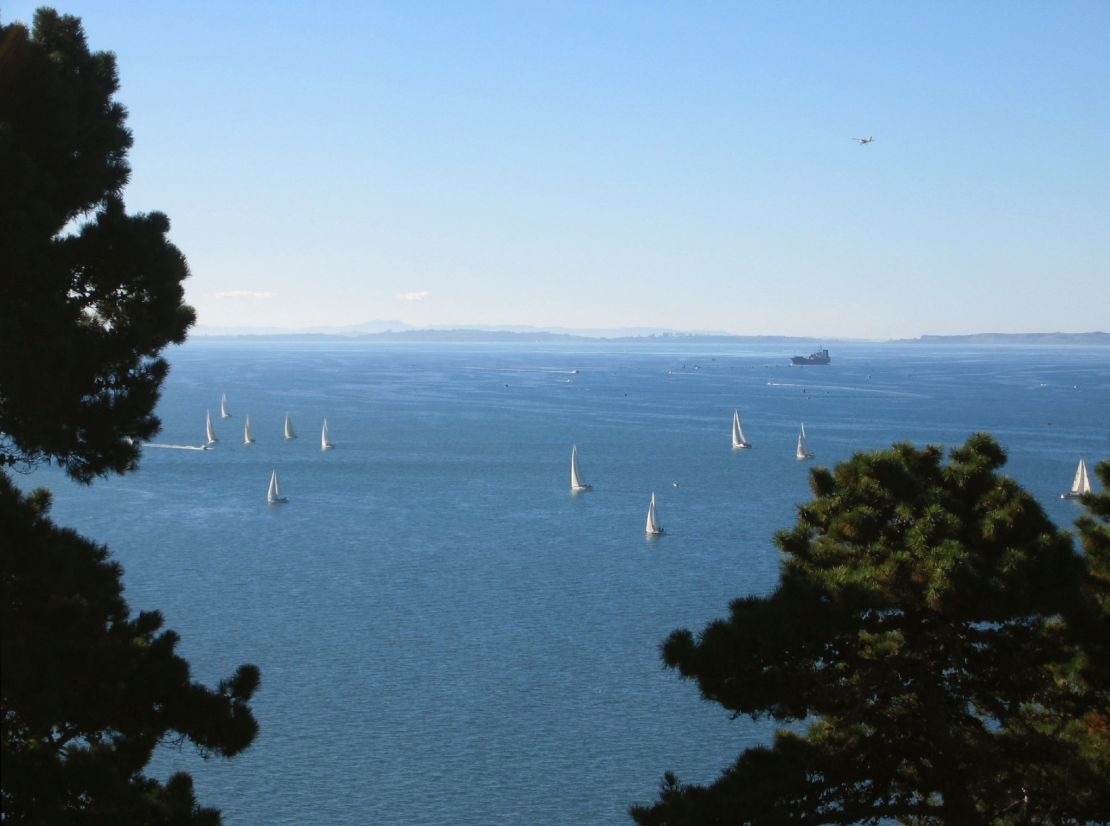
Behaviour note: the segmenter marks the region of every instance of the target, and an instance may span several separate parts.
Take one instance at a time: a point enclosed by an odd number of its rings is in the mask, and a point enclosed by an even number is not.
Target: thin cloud
[[[274,293],[244,290],[231,290],[214,293],[216,298],[225,299],[260,299],[273,297]]]
[[[422,290],[420,291],[415,291],[406,293],[401,296],[402,300],[409,301],[421,301],[425,299],[430,295],[430,291],[426,290]]]

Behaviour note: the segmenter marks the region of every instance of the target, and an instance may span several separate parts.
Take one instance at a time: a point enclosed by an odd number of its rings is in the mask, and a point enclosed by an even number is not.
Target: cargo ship
[[[808,356],[795,356],[790,359],[791,366],[800,365],[824,365],[829,364],[831,360],[827,349],[823,349],[813,353]]]

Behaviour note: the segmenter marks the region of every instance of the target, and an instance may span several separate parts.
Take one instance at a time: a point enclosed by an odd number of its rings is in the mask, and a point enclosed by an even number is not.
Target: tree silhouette
[[[119,194],[130,173],[125,154],[131,143],[123,107],[112,99],[118,85],[114,54],[89,52],[79,19],[44,9],[35,14],[33,33],[17,23],[0,28],[0,250],[3,274],[0,307],[0,467],[55,460],[75,478],[86,482],[100,474],[126,471],[139,458],[139,441],[155,434],[159,424],[152,412],[168,365],[157,354],[168,344],[182,342],[195,314],[183,301],[182,281],[188,273],[184,257],[165,237],[170,225],[164,214],[127,215]]]
[[[25,498],[0,474],[0,523],[3,527],[5,547],[0,557],[3,602],[2,743],[3,771],[2,802],[5,823],[218,824],[218,811],[197,807],[188,774],[176,774],[164,787],[141,773],[158,744],[176,735],[192,740],[203,752],[231,757],[250,745],[258,729],[247,702],[259,684],[259,669],[245,665],[213,691],[190,680],[189,664],[174,653],[178,635],[161,629],[162,617],[156,612],[143,612],[133,619],[122,596],[121,568],[108,559],[108,551],[68,530],[58,529],[46,516],[50,498],[44,490]]]
[[[198,806],[189,775],[180,772],[163,784],[142,774],[156,745],[169,739],[192,741],[203,753],[231,757],[250,745],[258,728],[248,703],[259,684],[258,668],[247,665],[212,690],[191,680],[188,663],[174,653],[179,637],[164,629],[157,611],[132,616],[122,596],[121,570],[105,549],[50,522],[48,492],[22,493],[6,473],[50,460],[81,482],[134,467],[141,441],[159,428],[153,412],[167,367],[159,353],[166,344],[183,340],[194,314],[183,302],[184,257],[166,238],[169,222],[162,214],[128,215],[119,194],[129,174],[124,108],[112,99],[118,85],[113,54],[89,52],[79,20],[44,8],[36,13],[32,32],[17,24],[0,26],[0,575],[3,667],[0,676],[2,723],[2,819],[5,824],[218,824],[219,811]]]
[[[631,808],[632,817],[642,825],[695,824],[877,823],[884,818],[918,824],[1080,823],[1110,818],[1110,740],[1105,657],[1107,580],[1051,522],[1033,498],[999,471],[1006,459],[1003,449],[989,436],[980,433],[952,451],[946,466],[940,448],[898,444],[888,451],[858,454],[835,468],[811,470],[812,501],[800,508],[796,526],[775,536],[783,556],[781,582],[771,597],[736,599],[727,618],[712,623],[698,635],[676,630],[663,645],[664,663],[697,682],[704,698],[719,703],[734,714],[795,723],[777,733],[772,746],[749,749],[710,786],[687,785],[668,773],[656,804]],[[1084,537],[1106,549],[1106,502],[1099,499],[1104,521],[1085,523]]]

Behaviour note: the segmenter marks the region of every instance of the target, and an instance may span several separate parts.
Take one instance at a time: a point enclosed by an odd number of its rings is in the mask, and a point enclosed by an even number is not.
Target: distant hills
[[[346,340],[361,340],[411,342],[508,342],[531,343],[553,342],[664,343],[766,343],[792,344],[812,349],[818,340],[811,337],[765,336],[740,336],[723,333],[649,332],[611,330],[602,335],[596,331],[558,332],[538,329],[510,330],[498,330],[481,328],[414,328],[369,333],[303,330],[281,330],[270,328],[220,328],[200,327],[191,332],[195,338],[229,339]]]
[[[191,331],[191,335],[208,337],[249,336],[284,336],[293,335],[298,336],[313,335],[342,336],[346,337],[410,329],[410,325],[398,320],[372,320],[357,324],[340,326],[294,328],[231,326],[218,326],[198,325]]]
[[[834,343],[880,343],[873,340],[788,336],[747,336],[715,331],[683,331],[661,328],[618,328],[596,329],[540,328],[525,326],[477,326],[416,328],[397,320],[375,320],[353,325],[294,329],[270,327],[215,327],[200,325],[192,331],[192,336],[211,338],[282,338],[306,340],[349,339],[407,342],[511,342],[530,343],[583,341],[629,343],[763,343],[793,345],[801,349]],[[949,344],[976,345],[1110,345],[1110,334],[1102,332],[1072,333],[989,333],[965,335],[925,335],[911,339],[899,339],[881,343],[944,345]]]
[[[1103,332],[1071,333],[1054,332],[1052,333],[1022,333],[1016,334],[990,333],[942,336],[924,335],[914,339],[897,340],[897,343],[954,344],[999,345],[1011,344],[1026,345],[1110,345],[1110,334]]]
[[[373,320],[344,326],[298,328],[294,329],[271,327],[219,327],[199,325],[193,329],[192,336],[302,336],[356,337],[376,334],[415,336],[429,336],[441,340],[444,335],[470,340],[505,334],[518,340],[527,340],[534,336],[543,339],[552,338],[624,339],[657,336],[696,336],[731,337],[729,333],[722,331],[686,331],[664,328],[637,327],[621,328],[588,328],[538,327],[526,325],[458,325],[449,327],[437,326],[417,328],[398,320]]]
[[[543,328],[524,325],[464,325],[449,327],[429,327],[417,328],[400,321],[374,320],[357,324],[338,327],[288,328],[264,327],[220,327],[199,325],[191,331],[191,336],[213,338],[274,337],[308,339],[355,338],[372,338],[378,340],[413,341],[509,341],[530,342],[584,340],[602,341],[665,340],[727,340],[738,339],[777,342],[795,341],[814,342],[814,338],[797,338],[776,336],[740,337],[721,331],[687,331],[650,327],[576,329],[555,327]]]

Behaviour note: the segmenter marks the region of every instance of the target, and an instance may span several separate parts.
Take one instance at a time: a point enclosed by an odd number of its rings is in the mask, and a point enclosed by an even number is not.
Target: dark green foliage
[[[0,466],[27,466],[43,460],[56,460],[75,478],[86,482],[98,475],[127,470],[139,456],[138,441],[152,437],[160,425],[152,413],[167,364],[157,355],[166,344],[182,342],[195,314],[183,302],[182,280],[189,274],[182,254],[166,240],[169,221],[163,214],[127,215],[119,194],[129,175],[126,153],[131,144],[123,107],[111,99],[118,87],[114,55],[89,52],[79,20],[44,9],[36,13],[33,33],[17,23],[0,27]]]
[[[830,471],[819,467],[810,473],[814,500],[800,508],[796,526],[775,536],[783,555],[781,584],[771,597],[736,600],[727,619],[714,622],[699,635],[677,630],[663,645],[664,662],[699,684],[702,695],[738,715],[767,716],[785,722],[812,719],[804,733],[780,732],[771,748],[750,749],[711,786],[687,786],[668,774],[656,804],[631,809],[640,824],[875,823],[884,818],[919,824],[1082,823],[1110,818],[1110,745],[1105,652],[1107,605],[1107,523],[1081,525],[1089,558],[1076,553],[1070,536],[1054,527],[1038,504],[1013,481],[996,473],[1006,460],[1003,449],[982,433],[952,452],[945,466],[940,448],[898,444],[888,451],[857,455]],[[1102,567],[1096,566],[1092,545],[1103,548]]]
[[[1072,623],[1077,633],[1088,641],[1082,673],[1091,684],[1101,687],[1103,709],[1110,709],[1110,459],[1099,464],[1094,473],[1101,483],[1100,492],[1084,495],[1081,501],[1088,511],[1076,522],[1088,564],[1081,608],[1076,611]],[[1106,713],[1105,722],[1110,729],[1110,713]]]
[[[46,516],[49,497],[43,490],[25,498],[0,474],[0,519],[5,547],[0,557],[2,593],[3,803],[4,823],[218,823],[218,812],[197,808],[188,775],[177,775],[164,787],[141,774],[155,747],[170,736],[188,737],[205,752],[231,757],[250,745],[258,729],[247,703],[259,684],[258,669],[247,665],[213,691],[190,680],[189,664],[174,653],[178,635],[162,629],[161,615],[145,611],[132,619],[122,593],[119,565],[108,560],[108,551],[70,531],[56,528]]]
[[[122,596],[121,571],[102,548],[48,520],[49,493],[39,490],[26,497],[13,486],[4,469],[55,460],[80,482],[134,467],[140,443],[159,428],[153,412],[168,365],[158,354],[167,343],[183,341],[194,314],[183,302],[184,257],[166,239],[169,223],[163,214],[128,216],[119,195],[128,174],[125,110],[111,99],[118,86],[114,55],[89,52],[79,20],[40,9],[31,34],[21,25],[0,26],[0,587],[2,591],[2,819],[5,824],[218,824],[220,812],[198,806],[188,774],[175,774],[164,785],[142,774],[157,744],[192,740],[202,753],[231,757],[250,745],[258,728],[248,704],[261,679],[257,667],[244,666],[213,690],[191,681],[188,663],[174,653],[178,638],[154,611],[131,616]]]

